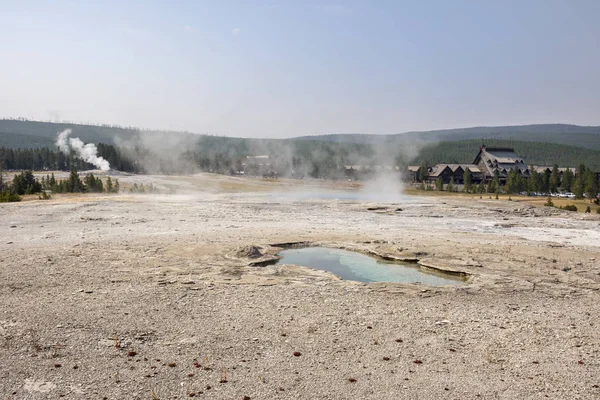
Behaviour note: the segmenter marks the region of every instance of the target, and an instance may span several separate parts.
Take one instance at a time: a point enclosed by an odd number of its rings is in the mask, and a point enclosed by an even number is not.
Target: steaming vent
[[[72,129],[67,129],[58,133],[56,144],[60,151],[66,155],[74,153],[76,157],[86,162],[94,165],[101,170],[105,172],[110,170],[110,163],[105,159],[97,155],[97,148],[95,144],[91,143],[85,144],[78,138],[68,137],[72,133]]]

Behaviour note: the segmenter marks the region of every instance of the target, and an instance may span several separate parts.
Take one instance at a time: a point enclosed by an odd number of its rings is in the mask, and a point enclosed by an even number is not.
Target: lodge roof
[[[482,146],[473,164],[484,165],[486,169],[485,173],[492,176],[496,170],[501,174],[506,174],[509,170],[518,169],[523,173],[528,173],[528,168],[523,159],[511,148],[488,148]]]
[[[439,164],[434,166],[429,174],[430,177],[437,177],[441,175],[447,168],[454,174],[459,168],[464,171],[468,168],[471,172],[477,174],[481,173],[480,169],[477,165],[471,164]]]

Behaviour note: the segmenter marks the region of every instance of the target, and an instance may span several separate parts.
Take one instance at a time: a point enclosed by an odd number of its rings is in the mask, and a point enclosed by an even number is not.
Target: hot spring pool
[[[457,285],[464,284],[465,280],[460,277],[448,274],[433,272],[424,272],[412,264],[391,262],[378,259],[360,253],[338,249],[315,247],[283,250],[278,255],[282,257],[276,264],[293,264],[331,272],[342,279],[363,282],[387,282],[420,283],[437,286],[442,285]]]

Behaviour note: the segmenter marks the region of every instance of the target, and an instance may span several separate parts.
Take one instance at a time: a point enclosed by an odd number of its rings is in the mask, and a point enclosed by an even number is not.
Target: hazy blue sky
[[[600,126],[600,0],[544,0],[342,1],[144,1],[0,1],[0,116],[118,124],[238,136],[284,137],[326,133],[386,133],[456,127],[561,122]]]

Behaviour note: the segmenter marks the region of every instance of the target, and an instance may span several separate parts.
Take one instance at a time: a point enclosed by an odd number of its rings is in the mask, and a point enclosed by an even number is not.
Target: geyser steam
[[[361,191],[367,200],[381,202],[399,202],[405,199],[405,196],[403,192],[404,188],[401,179],[401,175],[397,173],[385,171],[380,171],[373,179],[366,182],[362,187]]]
[[[91,143],[85,144],[78,138],[68,138],[72,131],[71,129],[67,129],[58,133],[56,144],[60,151],[67,155],[69,155],[72,150],[76,156],[86,162],[94,165],[103,171],[107,171],[111,168],[109,162],[102,157],[97,155],[97,148],[95,144]]]

